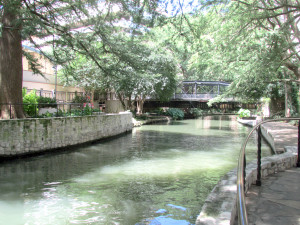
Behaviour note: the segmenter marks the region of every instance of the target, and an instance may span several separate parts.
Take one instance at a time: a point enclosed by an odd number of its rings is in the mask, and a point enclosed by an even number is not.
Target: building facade
[[[58,102],[64,103],[65,102],[71,102],[75,96],[75,91],[80,95],[84,93],[84,91],[82,88],[74,87],[69,87],[63,86],[60,82],[56,72],[53,65],[50,60],[43,55],[37,50],[33,48],[23,45],[23,49],[33,56],[42,67],[39,68],[44,75],[44,77],[38,74],[34,74],[30,67],[29,63],[25,56],[23,56],[23,88],[26,88],[28,92],[34,89],[36,90],[38,95],[52,98],[56,97]],[[56,96],[55,95],[56,92]]]

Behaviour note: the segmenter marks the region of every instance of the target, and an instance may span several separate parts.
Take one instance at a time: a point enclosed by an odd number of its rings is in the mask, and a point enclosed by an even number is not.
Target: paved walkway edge
[[[197,225],[234,225],[237,214],[236,201],[237,203],[237,189],[236,185],[237,175],[237,170],[235,169],[227,173],[218,183],[207,198],[195,223]],[[297,146],[285,146],[285,153],[275,155],[263,158],[261,163],[262,167],[262,177],[264,177],[296,166],[297,158]],[[256,161],[253,161],[247,165],[246,172],[246,193],[250,186],[256,182],[257,170],[256,172],[257,165]],[[262,126],[262,134],[276,152],[276,141],[280,139],[279,135],[276,136],[276,140],[272,134],[272,126]],[[289,128],[290,124],[286,124],[287,128]]]

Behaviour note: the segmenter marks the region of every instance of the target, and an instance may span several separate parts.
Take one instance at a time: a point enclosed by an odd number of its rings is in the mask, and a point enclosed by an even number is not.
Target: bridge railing
[[[207,100],[217,97],[218,95],[217,93],[213,94],[212,93],[200,94],[193,94],[179,93],[175,93],[173,100],[174,99],[203,99]]]
[[[299,159],[300,153],[300,118],[282,118],[278,119],[265,120],[259,123],[255,126],[253,128],[249,133],[242,146],[241,149],[238,162],[237,175],[237,202],[238,224],[241,225],[248,225],[247,213],[245,199],[245,186],[246,180],[245,182],[246,176],[246,146],[253,132],[257,130],[257,139],[258,137],[257,144],[258,148],[257,153],[257,174],[256,185],[261,187],[261,125],[265,123],[271,122],[286,121],[299,120],[298,131],[298,153],[297,166],[300,167],[300,157]]]

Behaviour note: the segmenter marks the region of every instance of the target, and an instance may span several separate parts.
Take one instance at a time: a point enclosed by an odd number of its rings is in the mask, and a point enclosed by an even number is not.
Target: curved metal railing
[[[247,143],[248,142],[250,137],[255,130],[259,130],[257,131],[260,132],[260,126],[265,123],[271,122],[286,121],[299,120],[298,135],[298,160],[297,164],[299,165],[299,147],[300,122],[300,118],[281,118],[279,119],[273,119],[267,120],[260,122],[256,125],[253,128],[249,133],[242,146],[241,149],[238,162],[237,175],[237,203],[238,219],[239,225],[248,225],[247,213],[246,209],[245,198],[245,181],[246,173],[245,175],[246,162],[246,158],[245,151]],[[258,172],[257,172],[259,179],[260,179],[260,156],[258,153]],[[257,185],[260,185],[260,180],[259,181]]]

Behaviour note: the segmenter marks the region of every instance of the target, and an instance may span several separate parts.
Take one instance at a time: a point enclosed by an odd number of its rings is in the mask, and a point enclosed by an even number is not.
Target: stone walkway
[[[300,225],[300,168],[293,168],[285,171],[270,175],[262,180],[262,186],[260,187],[253,185],[251,186],[246,195],[246,204],[248,215],[248,219],[249,225]],[[276,151],[280,153],[285,146],[297,146],[297,128],[285,123],[270,123],[265,125],[265,129],[273,136]]]
[[[284,172],[280,172],[276,174],[268,176],[267,178],[262,180],[262,186],[260,187],[253,185],[248,191],[247,195],[246,200],[248,215],[248,220],[249,224],[256,225],[300,225],[300,190],[299,186],[300,182],[300,168],[292,168]]]
[[[284,147],[289,146],[297,146],[298,136],[298,128],[297,126],[293,126],[288,123],[280,122],[269,122],[271,123],[266,123],[262,125],[263,129],[267,130],[267,131],[272,138],[274,142],[275,148],[274,150],[278,153],[282,153],[285,152]]]

